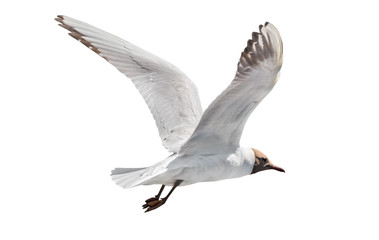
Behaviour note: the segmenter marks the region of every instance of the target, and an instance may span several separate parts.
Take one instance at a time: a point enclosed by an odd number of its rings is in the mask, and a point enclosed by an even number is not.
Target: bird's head
[[[281,172],[285,172],[285,170],[277,166],[276,166],[270,162],[266,155],[259,151],[259,150],[252,148],[253,151],[255,155],[255,161],[253,170],[251,174],[252,174],[265,170],[273,169]]]

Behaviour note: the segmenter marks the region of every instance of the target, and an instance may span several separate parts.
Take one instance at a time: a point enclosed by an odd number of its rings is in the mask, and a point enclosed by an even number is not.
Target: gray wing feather
[[[188,77],[172,64],[128,42],[118,37],[88,24],[69,17],[59,15],[56,19],[61,27],[65,28],[70,31],[69,35],[76,39],[89,48],[101,56],[114,66],[121,72],[131,79],[143,97],[149,108],[156,122],[163,145],[170,151],[177,152],[182,144],[188,139],[197,125],[202,114],[202,110],[196,86]]]
[[[236,76],[229,86],[216,98],[206,110],[194,132],[187,142],[181,147],[181,152],[186,153],[190,153],[194,151],[211,153],[217,149],[217,152],[226,147],[238,147],[244,126],[247,120],[254,109],[271,90],[274,86],[278,79],[282,63],[283,48],[281,38],[278,31],[272,24],[266,23],[264,26],[260,24],[260,33],[252,33],[252,39],[248,41],[247,46],[242,53],[238,65]]]

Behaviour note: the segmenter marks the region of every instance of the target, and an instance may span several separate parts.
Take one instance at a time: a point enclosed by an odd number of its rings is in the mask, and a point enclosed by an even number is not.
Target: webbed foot
[[[158,199],[154,197],[154,198],[147,199],[145,202],[147,203],[142,206],[144,210],[145,209],[147,210],[144,212],[148,212],[150,211],[158,208],[164,204],[166,202],[167,198]]]

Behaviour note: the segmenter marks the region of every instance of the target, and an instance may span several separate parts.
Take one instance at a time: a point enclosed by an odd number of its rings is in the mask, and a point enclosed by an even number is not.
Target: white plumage
[[[156,122],[163,145],[171,152],[177,152],[184,141],[189,137],[199,121],[202,114],[202,110],[196,86],[193,83],[188,77],[172,64],[130,43],[104,31],[82,22],[62,15],[62,25],[72,31],[70,35],[76,38],[84,44],[104,58],[121,72],[131,79],[143,97],[149,108]]]
[[[267,94],[271,91],[278,79],[282,63],[282,43],[278,30],[271,24],[267,23],[259,27],[260,33],[254,32],[241,56],[238,66],[236,76],[229,86],[219,95],[203,114],[196,86],[188,77],[172,64],[118,37],[80,21],[64,16],[57,16],[61,26],[69,30],[71,36],[75,38],[108,61],[129,78],[130,78],[145,100],[156,122],[163,145],[174,154],[150,167],[137,169],[125,168],[117,168],[112,171],[112,178],[120,187],[127,188],[139,185],[158,184],[180,186],[207,181],[213,181],[244,176],[266,169],[284,170],[273,165],[264,154],[255,149],[239,146],[241,135],[246,122],[251,113]],[[164,202],[157,206],[147,199],[145,206],[151,210],[157,208],[165,202],[165,197]],[[159,201],[160,192],[153,201]]]

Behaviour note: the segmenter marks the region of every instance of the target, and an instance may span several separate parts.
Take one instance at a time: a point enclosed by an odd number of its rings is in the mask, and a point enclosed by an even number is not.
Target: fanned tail
[[[115,168],[111,173],[112,180],[118,185],[123,188],[130,188],[139,185],[142,181],[145,174],[147,168]]]

